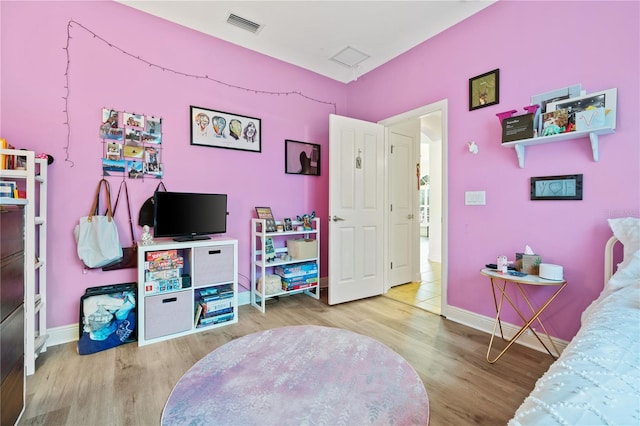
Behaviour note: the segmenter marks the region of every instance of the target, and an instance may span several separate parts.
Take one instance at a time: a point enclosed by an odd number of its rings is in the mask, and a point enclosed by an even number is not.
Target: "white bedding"
[[[626,260],[624,271],[619,269],[607,284],[601,294],[583,313],[581,328],[558,359],[538,381],[533,391],[524,401],[509,424],[513,426],[520,425],[640,425],[640,250]]]

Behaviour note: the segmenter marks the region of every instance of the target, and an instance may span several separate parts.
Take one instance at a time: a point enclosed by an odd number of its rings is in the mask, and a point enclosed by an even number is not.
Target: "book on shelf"
[[[202,311],[202,306],[199,304],[197,304],[195,316],[194,321],[194,327],[197,327]]]
[[[234,312],[224,314],[213,317],[207,318],[201,318],[199,322],[199,326],[206,326],[220,323],[232,320],[234,317]]]

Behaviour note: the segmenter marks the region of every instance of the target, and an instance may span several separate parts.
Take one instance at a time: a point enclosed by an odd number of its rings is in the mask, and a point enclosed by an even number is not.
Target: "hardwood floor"
[[[239,307],[239,323],[232,325],[139,348],[135,342],[90,355],[77,355],[75,342],[51,347],[38,358],[36,374],[27,378],[27,406],[19,425],[159,425],[165,402],[177,381],[194,363],[219,346],[245,334],[287,325],[313,324],[346,329],[375,338],[403,356],[421,376],[428,394],[431,425],[495,425],[506,424],[540,376],[546,371],[553,360],[545,354],[516,344],[497,364],[488,364],[485,357],[489,336],[483,333],[389,298],[381,296],[334,306],[299,294],[270,303],[265,315],[248,305]]]

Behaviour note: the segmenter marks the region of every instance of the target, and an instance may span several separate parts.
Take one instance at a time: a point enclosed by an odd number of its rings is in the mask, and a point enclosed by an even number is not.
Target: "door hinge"
[[[393,262],[391,262],[390,265],[390,269],[393,269]]]
[[[393,151],[394,145],[391,145],[390,148],[390,153],[393,154]]]
[[[394,205],[390,204],[390,212],[393,212],[393,206]]]

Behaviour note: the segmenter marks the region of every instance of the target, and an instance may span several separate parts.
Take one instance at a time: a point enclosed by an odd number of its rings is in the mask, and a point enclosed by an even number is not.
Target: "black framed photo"
[[[270,207],[255,207],[256,212],[259,219],[265,219],[266,229],[262,231],[271,232],[276,232],[277,228],[275,220],[272,211]]]
[[[530,177],[530,188],[531,200],[582,200],[583,186],[583,174],[576,174],[572,175],[551,176],[539,177]]]
[[[284,227],[284,231],[293,231],[293,226],[292,219],[290,218],[285,218],[283,219]]]
[[[305,175],[320,176],[321,172],[320,151],[320,145],[316,144],[291,140],[285,140],[285,173],[290,174],[300,174]]]
[[[191,145],[199,145],[203,146],[261,152],[261,119],[257,118],[203,108],[202,107],[190,106],[190,113]]]
[[[469,111],[497,104],[499,103],[499,69],[496,69],[469,79]]]

